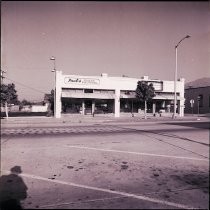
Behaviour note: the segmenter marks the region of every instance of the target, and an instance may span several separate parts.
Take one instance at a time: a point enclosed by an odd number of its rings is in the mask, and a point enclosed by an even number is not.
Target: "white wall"
[[[60,76],[61,80],[57,82],[59,83],[60,87],[65,88],[79,88],[83,89],[87,88],[94,89],[107,89],[114,90],[118,89],[123,90],[136,90],[138,80],[139,81],[144,79],[133,78],[123,77],[115,77],[103,76],[105,77],[99,76],[90,76],[70,75],[62,75]],[[174,81],[166,81],[147,79],[151,82],[159,82],[163,84],[163,88],[161,92],[174,92]],[[184,80],[180,80],[182,81],[177,81],[177,93],[181,92],[180,95],[184,95]],[[69,79],[77,81],[78,82],[68,82]],[[96,84],[90,84],[92,83],[90,82],[94,83]],[[81,80],[80,82],[78,81]]]
[[[102,74],[101,76],[91,76],[69,75],[63,75],[61,71],[56,71],[56,111],[55,115],[57,119],[61,117],[61,96],[66,97],[70,96],[78,97],[83,95],[83,93],[70,93],[63,91],[62,93],[62,88],[81,89],[89,89],[114,90],[116,94],[112,97],[115,99],[115,106],[114,104],[115,112],[115,117],[119,117],[120,109],[120,104],[119,100],[120,94],[120,90],[126,90],[135,91],[137,86],[137,81],[147,81],[154,84],[155,91],[164,93],[174,93],[174,81],[152,80],[145,76],[143,79],[123,77],[110,77],[106,74]],[[181,96],[179,97],[180,103],[179,107],[180,109],[180,116],[183,116],[184,92],[184,79],[180,79],[177,83],[177,93]],[[155,99],[160,99],[165,100],[161,95],[156,95]],[[168,99],[173,100],[171,95]],[[86,97],[89,95],[85,93]],[[92,93],[90,97],[93,97]],[[95,98],[100,98],[99,96]]]
[[[40,105],[32,105],[31,110],[31,112],[47,112],[48,105],[46,103],[44,106]]]

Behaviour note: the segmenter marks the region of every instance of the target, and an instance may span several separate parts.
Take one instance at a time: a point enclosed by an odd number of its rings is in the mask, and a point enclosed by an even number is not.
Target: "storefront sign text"
[[[87,78],[81,78],[69,77],[65,77],[64,81],[66,85],[67,84],[72,84],[87,85],[98,85],[100,84],[100,80],[99,79]]]

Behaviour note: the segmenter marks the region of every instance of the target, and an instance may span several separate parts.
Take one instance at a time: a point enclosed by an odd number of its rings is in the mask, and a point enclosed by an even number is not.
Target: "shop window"
[[[86,89],[85,88],[84,93],[93,93],[93,89]]]

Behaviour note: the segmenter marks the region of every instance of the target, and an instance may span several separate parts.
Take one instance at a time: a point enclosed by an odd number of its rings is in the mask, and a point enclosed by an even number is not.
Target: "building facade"
[[[55,95],[56,101],[55,114],[56,118],[60,118],[62,113],[79,113],[85,115],[85,114],[104,113],[113,113],[115,117],[120,117],[121,112],[139,113],[144,109],[143,105],[136,99],[135,92],[138,81],[145,81],[149,83],[152,83],[155,89],[155,97],[148,104],[148,112],[153,113],[153,114],[160,111],[169,113],[173,113],[174,93],[174,82],[172,81],[152,80],[145,76],[140,79],[125,77],[110,77],[105,73],[101,74],[101,76],[92,76],[70,75],[63,75],[61,71],[55,71],[56,89]],[[182,78],[177,81],[177,111],[180,116],[184,116],[184,79]]]
[[[196,80],[186,84],[185,89],[185,113],[199,114],[203,114],[210,113],[210,78],[202,78],[197,80]]]

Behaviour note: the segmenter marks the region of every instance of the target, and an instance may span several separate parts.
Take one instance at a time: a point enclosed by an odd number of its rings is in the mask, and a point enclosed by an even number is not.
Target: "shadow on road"
[[[169,122],[165,123],[162,124],[166,124],[169,125],[184,126],[196,128],[203,129],[210,129],[210,122]]]
[[[26,199],[27,197],[27,189],[28,189],[22,178],[18,175],[23,172],[22,171],[20,166],[13,166],[15,167],[11,168],[11,173],[8,175],[4,175],[0,177],[0,208],[1,210],[16,209],[22,209],[20,201]]]
[[[184,137],[182,137],[178,135],[171,134],[158,132],[150,131],[143,131],[141,132],[150,133],[156,134],[158,135],[172,138],[176,138],[178,139],[187,141],[199,144],[206,146],[210,146],[208,143],[204,143],[204,142],[197,141]]]

